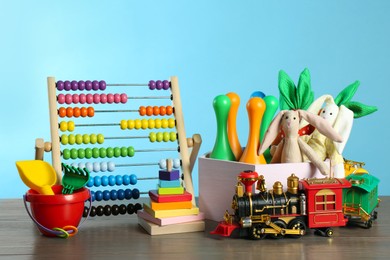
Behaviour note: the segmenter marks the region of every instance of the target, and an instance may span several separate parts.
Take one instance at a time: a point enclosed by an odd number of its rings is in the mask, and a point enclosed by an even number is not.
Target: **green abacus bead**
[[[90,135],[86,134],[85,133],[82,137],[84,145],[85,144],[89,144],[90,142]]]
[[[128,151],[126,147],[121,147],[121,156],[123,157],[127,157],[128,153]]]
[[[121,148],[119,147],[115,147],[114,150],[114,157],[118,158],[119,157],[121,156]]]
[[[166,127],[167,129],[169,124],[167,119],[165,118],[164,117],[161,121],[161,127],[165,129]]]
[[[61,144],[65,145],[68,144],[68,136],[65,134],[61,135],[61,139],[60,137],[61,141]]]
[[[64,149],[62,153],[64,154],[62,154],[64,159],[66,160],[70,159],[70,150],[68,149]]]
[[[70,151],[70,155],[71,159],[77,159],[78,157],[78,152],[76,148],[72,148]]]
[[[99,158],[99,153],[100,155],[99,150],[99,148],[96,147],[92,149],[92,157],[95,158]]]
[[[70,134],[68,137],[68,144],[73,145],[75,144],[76,140],[75,135],[74,134]]]
[[[128,155],[129,157],[133,157],[135,153],[135,151],[134,147],[130,146],[126,149],[128,150]]]
[[[163,140],[164,142],[168,142],[170,140],[170,136],[169,132],[163,132]]]
[[[101,158],[105,158],[107,154],[106,149],[102,147],[102,148],[99,149],[99,157]]]
[[[155,127],[156,129],[160,129],[162,124],[161,119],[157,118],[156,120],[155,118]]]
[[[85,151],[85,158],[88,159],[92,158],[93,153],[91,148],[86,148]]]
[[[156,138],[158,142],[161,142],[163,139],[163,133],[162,132],[158,132],[156,135]]]
[[[81,149],[78,149],[78,159],[82,159],[85,158],[85,150],[83,148],[79,148]]]
[[[98,134],[97,137],[97,141],[100,145],[101,144],[104,142],[104,136],[102,134]]]
[[[155,120],[153,119],[149,119],[148,122],[148,127],[149,129],[153,129],[155,126]]]
[[[97,141],[97,135],[95,134],[91,134],[90,137],[90,142],[91,144],[95,144]]]
[[[156,140],[156,133],[155,132],[151,132],[149,135],[149,138],[150,142],[155,142]]]
[[[106,155],[108,158],[112,158],[114,155],[114,149],[112,147],[108,147],[106,150]]]
[[[170,141],[172,141],[172,142],[177,140],[177,136],[176,132],[170,132]]]

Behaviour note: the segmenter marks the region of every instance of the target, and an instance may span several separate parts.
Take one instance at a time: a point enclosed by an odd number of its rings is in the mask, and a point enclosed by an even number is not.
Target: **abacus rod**
[[[171,96],[142,96],[140,97],[128,97],[128,99],[171,99]]]
[[[92,127],[97,126],[120,126],[120,124],[116,123],[103,123],[99,124],[75,124],[75,127],[81,127],[94,126]]]
[[[121,137],[105,137],[103,138],[108,140],[109,139],[138,139],[149,138],[149,136],[123,136]]]
[[[139,110],[95,110],[95,112],[100,112],[98,113],[103,112],[103,113],[106,112],[139,112]]]
[[[148,149],[134,150],[134,152],[152,152],[167,151],[178,151],[178,149],[176,148],[158,148],[156,149]]]
[[[148,86],[148,84],[144,83],[138,83],[140,84],[134,83],[113,83],[111,84],[106,84],[106,86]]]
[[[151,166],[158,165],[158,163],[135,163],[133,164],[117,164],[114,166],[119,167],[125,167],[140,166]]]

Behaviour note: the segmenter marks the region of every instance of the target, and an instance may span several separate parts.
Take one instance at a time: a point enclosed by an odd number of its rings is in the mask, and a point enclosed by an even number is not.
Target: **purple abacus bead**
[[[94,94],[93,97],[93,101],[95,104],[99,104],[100,102],[100,95],[98,94]]]
[[[79,80],[81,81],[78,81],[78,90],[82,91],[83,89],[84,91],[86,86],[84,81],[83,80]]]
[[[64,82],[62,81],[57,81],[56,85],[57,89],[57,90],[61,91],[64,90]]]
[[[114,93],[114,102],[116,103],[120,103],[121,99],[120,94],[116,93],[115,95]]]
[[[170,87],[170,82],[168,80],[164,80],[163,83],[163,88],[164,90],[168,90]]]
[[[71,89],[74,91],[78,90],[78,82],[74,80],[72,81],[71,82]]]
[[[107,95],[105,94],[100,94],[100,102],[103,104],[107,103]]]
[[[87,94],[86,97],[86,101],[88,104],[92,104],[93,102],[93,95],[91,94]]]
[[[92,82],[88,80],[86,81],[85,82],[85,90],[89,90],[87,91],[92,90]]]
[[[156,84],[155,81],[151,80],[150,80],[148,85],[150,90],[154,90],[156,88]]]
[[[72,103],[72,95],[70,94],[66,94],[65,97],[65,103],[69,105],[70,104]]]
[[[65,95],[64,94],[60,94],[57,96],[57,100],[59,104],[64,104],[65,102]]]
[[[156,83],[156,88],[157,90],[161,90],[163,88],[163,84],[161,80],[157,80]]]
[[[80,104],[85,104],[86,102],[86,95],[82,93],[82,94],[79,95],[79,100]]]
[[[103,80],[102,79],[99,83],[99,89],[101,90],[105,90],[106,88],[106,82]]]
[[[79,95],[77,94],[73,94],[72,96],[72,100],[74,104],[78,104],[79,102]]]
[[[71,82],[69,81],[65,81],[64,84],[64,90],[68,91],[71,90]]]
[[[93,80],[95,81],[92,81],[92,89],[95,90],[99,90],[99,82],[97,80]]]
[[[127,94],[123,93],[121,94],[120,95],[121,103],[125,104],[126,103],[128,99]]]
[[[114,102],[114,95],[110,93],[111,94],[107,94],[107,101],[110,105],[111,104]]]

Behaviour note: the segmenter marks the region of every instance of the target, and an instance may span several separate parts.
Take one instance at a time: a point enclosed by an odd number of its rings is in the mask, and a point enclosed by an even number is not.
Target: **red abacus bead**
[[[79,100],[80,104],[85,104],[86,102],[86,95],[82,93],[82,94],[79,95]]]
[[[86,103],[88,104],[92,104],[93,102],[93,95],[91,94],[87,94],[86,97]]]
[[[74,80],[72,81],[71,82],[71,89],[74,91],[78,90],[78,82]]]
[[[78,107],[74,107],[73,110],[73,116],[77,118],[80,117],[81,111],[80,113],[80,108]]]
[[[166,114],[168,115],[172,115],[173,111],[173,108],[171,106],[167,106],[166,109]]]
[[[65,103],[67,104],[71,104],[72,102],[72,95],[70,94],[66,94],[65,97]]]
[[[78,104],[79,102],[79,95],[77,94],[73,94],[72,97],[72,101],[74,104]]]
[[[67,107],[66,110],[66,116],[70,118],[71,117],[73,116],[73,108],[71,107]]]
[[[93,117],[94,115],[94,108],[92,107],[88,107],[87,110],[88,117]]]
[[[140,116],[145,116],[146,114],[146,108],[144,106],[140,106],[139,108],[139,112]]]
[[[58,113],[61,118],[65,117],[66,115],[66,109],[64,107],[60,107],[58,110]]]
[[[99,104],[100,102],[100,95],[98,94],[94,94],[93,97],[93,101],[95,104]]]
[[[126,94],[124,93],[123,93],[120,95],[121,103],[125,104],[127,102],[128,98]]]
[[[120,103],[121,99],[120,96],[121,95],[117,93],[115,94],[114,95],[114,102],[116,103]]]
[[[110,93],[111,94],[107,94],[107,101],[110,105],[111,104],[114,102],[114,95]]]
[[[101,94],[100,97],[100,102],[103,104],[107,103],[107,95],[105,94]]]
[[[87,108],[85,107],[81,107],[80,109],[80,113],[81,117],[86,117],[88,115]]]
[[[105,90],[106,88],[106,82],[103,80],[102,79],[99,83],[99,89],[101,90]]]
[[[160,106],[159,111],[160,109],[160,115],[162,116],[166,115],[166,107],[164,106]]]
[[[147,106],[146,109],[146,115],[149,116],[153,115],[153,108],[151,106]]]
[[[156,116],[160,114],[160,110],[158,106],[154,106],[153,109],[153,115]]]
[[[57,100],[59,104],[64,104],[65,102],[65,95],[64,94],[60,94],[57,96]]]

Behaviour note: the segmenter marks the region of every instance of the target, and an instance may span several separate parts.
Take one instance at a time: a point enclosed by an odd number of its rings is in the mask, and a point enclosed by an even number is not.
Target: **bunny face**
[[[322,110],[320,114],[320,116],[326,120],[333,126],[335,122],[339,112],[339,108],[336,104],[328,103],[330,104],[326,104],[326,105]]]
[[[287,135],[290,134],[290,135],[296,133],[297,135],[299,128],[299,120],[300,120],[298,111],[290,110],[284,113],[282,118],[281,125],[283,130]]]

